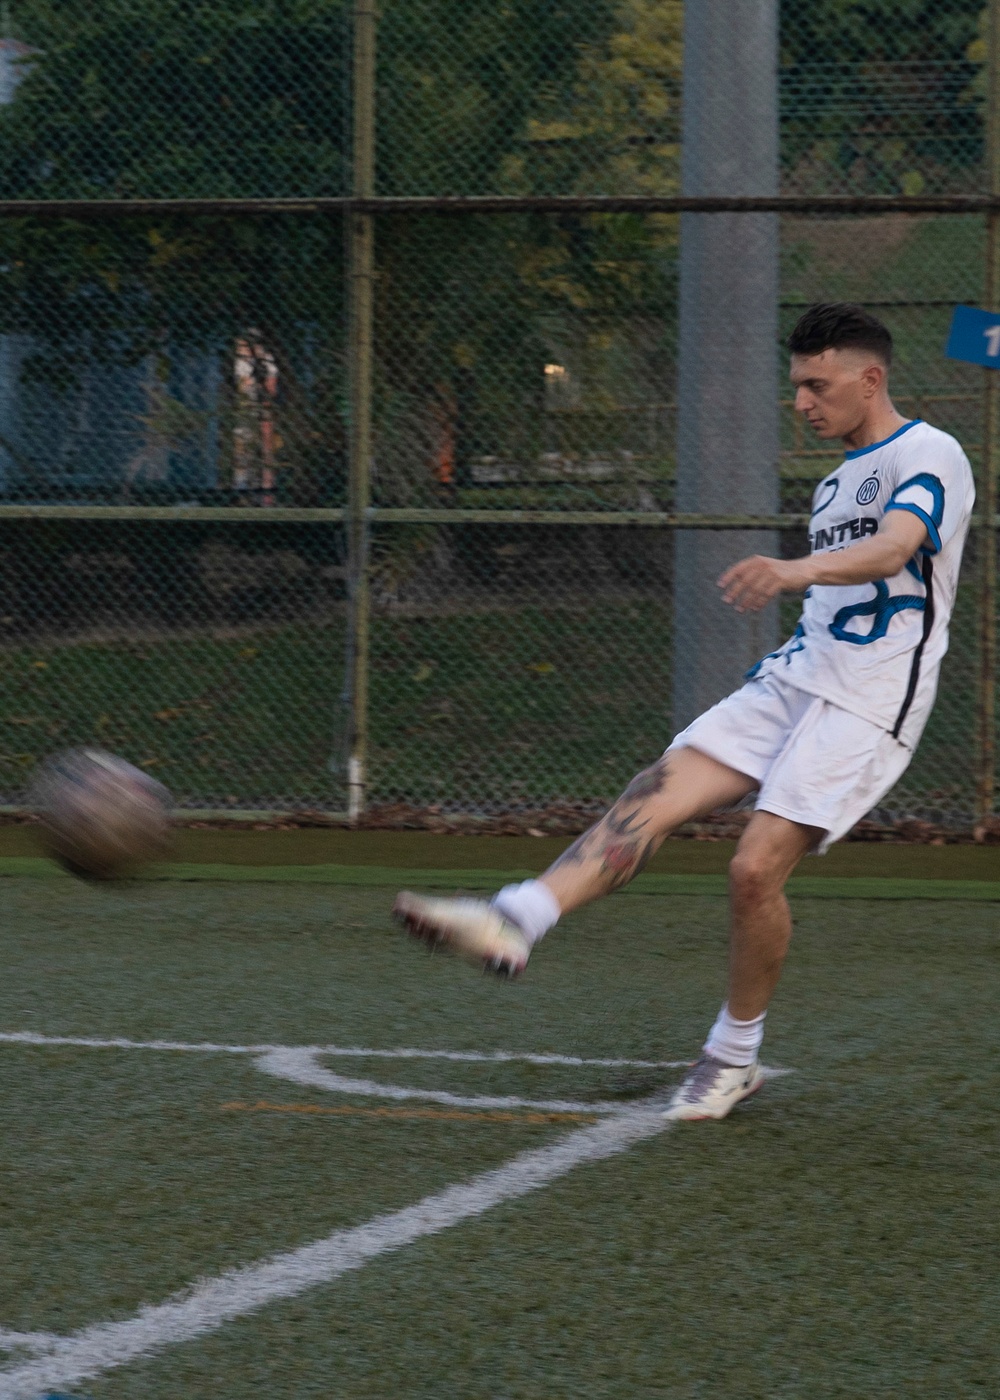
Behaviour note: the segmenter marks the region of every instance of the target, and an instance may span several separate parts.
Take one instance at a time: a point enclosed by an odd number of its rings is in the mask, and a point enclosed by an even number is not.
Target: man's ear
[[[861,373],[861,381],[865,398],[872,398],[885,386],[887,379],[887,372],[885,367],[877,362],[873,361],[868,364]]]

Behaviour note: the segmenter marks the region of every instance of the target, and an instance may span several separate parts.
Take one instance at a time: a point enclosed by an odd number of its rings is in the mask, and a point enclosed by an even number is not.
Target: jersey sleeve
[[[950,450],[946,448],[924,467],[917,467],[916,463],[901,464],[899,483],[893,491],[885,511],[907,511],[922,521],[927,531],[927,542],[920,548],[923,554],[937,554],[957,532],[963,529],[971,511],[974,495],[970,468],[962,450]]]

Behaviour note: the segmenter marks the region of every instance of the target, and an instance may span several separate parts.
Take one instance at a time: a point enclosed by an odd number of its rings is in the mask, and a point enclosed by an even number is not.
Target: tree
[[[781,70],[783,109],[783,157],[787,181],[819,193],[861,188],[875,192],[919,194],[925,188],[953,189],[975,184],[982,150],[982,124],[972,88],[979,68],[972,47],[984,0],[817,0],[808,6],[781,0]]]
[[[33,49],[14,103],[0,111],[0,194],[6,197],[96,198],[339,194],[348,189],[347,89],[349,32],[345,9],[326,0],[196,0],[22,0],[16,13],[21,36]],[[0,224],[0,332],[27,334],[36,348],[26,371],[64,389],[86,360],[161,365],[157,421],[165,424],[163,393],[171,358],[190,353],[216,356],[230,370],[234,343],[250,337],[278,366],[279,463],[288,496],[305,501],[336,501],[343,493],[346,381],[343,235],[338,218],[264,216],[253,219],[132,217],[91,223],[28,221]],[[384,193],[670,188],[675,164],[680,0],[507,0],[504,5],[473,7],[455,0],[393,0],[382,16],[379,39],[379,190]],[[527,454],[536,450],[542,376],[553,320],[664,311],[673,225],[632,219],[458,219],[430,216],[378,223],[379,472],[386,496],[411,500],[433,488],[426,462],[445,419],[460,430],[467,452],[492,445]]]

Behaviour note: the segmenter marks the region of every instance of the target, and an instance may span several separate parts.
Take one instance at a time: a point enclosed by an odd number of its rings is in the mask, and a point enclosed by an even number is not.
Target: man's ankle
[[[542,880],[532,879],[521,883],[504,886],[491,901],[501,914],[519,927],[531,945],[540,940],[558,921],[561,911],[558,901],[553,893]]]
[[[757,1058],[763,1037],[766,1010],[750,1020],[738,1020],[730,1015],[728,1005],[724,1004],[704,1046],[704,1053],[724,1064],[736,1067],[750,1066]]]

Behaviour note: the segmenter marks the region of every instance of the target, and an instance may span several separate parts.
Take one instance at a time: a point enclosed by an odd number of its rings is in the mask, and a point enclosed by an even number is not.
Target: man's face
[[[814,356],[791,355],[790,378],[795,391],[795,409],[803,415],[822,440],[843,437],[855,432],[863,422],[871,400],[885,382],[886,368],[863,351],[828,349]]]

